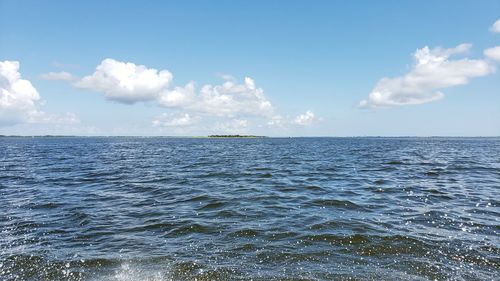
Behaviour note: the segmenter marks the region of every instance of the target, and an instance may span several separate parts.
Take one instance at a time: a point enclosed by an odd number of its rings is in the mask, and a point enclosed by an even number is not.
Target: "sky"
[[[244,0],[122,1],[28,1],[0,0],[0,135],[77,135],[198,136],[214,134],[245,134],[275,136],[500,136],[500,1],[310,1]]]

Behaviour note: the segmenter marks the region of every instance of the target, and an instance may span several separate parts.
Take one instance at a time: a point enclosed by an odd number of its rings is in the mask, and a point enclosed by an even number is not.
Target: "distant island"
[[[245,135],[209,135],[208,138],[265,138],[265,136],[246,135]]]

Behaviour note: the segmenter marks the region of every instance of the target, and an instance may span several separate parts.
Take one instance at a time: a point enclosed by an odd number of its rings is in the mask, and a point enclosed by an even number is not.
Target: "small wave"
[[[337,228],[341,225],[339,222],[333,221],[325,221],[327,222],[318,223],[311,226],[309,228],[314,230],[318,230],[333,229]]]
[[[201,210],[209,210],[218,209],[222,208],[228,204],[226,202],[216,201],[217,202],[212,202],[205,205],[198,209]]]
[[[261,174],[256,175],[260,178],[269,178],[273,177],[273,174],[271,173],[265,173]]]
[[[258,230],[247,228],[248,229],[243,229],[233,232],[228,236],[232,237],[256,237],[260,235],[260,233]]]
[[[195,196],[182,200],[180,200],[176,203],[189,202],[195,202],[208,201],[212,199],[213,198],[206,195],[197,195],[199,196]]]
[[[325,189],[319,186],[313,185],[307,185],[306,187],[305,185],[305,189],[313,191],[322,191]]]
[[[335,207],[349,209],[358,209],[362,208],[362,207],[350,201],[346,200],[325,199],[317,199],[319,200],[315,200],[311,201],[311,204],[324,207]]]
[[[38,204],[34,203],[30,203],[28,206],[28,208],[36,210],[37,209],[55,209],[64,206],[64,204],[60,203],[50,202],[46,202],[48,203]]]
[[[177,225],[173,223],[153,223],[151,224],[145,224],[144,226],[140,226],[129,229],[127,230],[131,232],[151,231],[162,231],[171,229]]]
[[[222,218],[229,218],[233,217],[234,218],[238,218],[245,217],[245,215],[234,210],[221,210],[215,214],[217,215],[215,216]]]
[[[217,230],[216,228],[196,223],[191,223],[193,224],[184,225],[173,230],[168,233],[170,235],[184,235],[198,233],[204,234],[208,234],[216,232]]]

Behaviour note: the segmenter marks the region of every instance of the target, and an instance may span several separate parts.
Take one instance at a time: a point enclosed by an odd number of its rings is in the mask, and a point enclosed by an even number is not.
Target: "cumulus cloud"
[[[500,19],[498,19],[491,27],[490,29],[491,31],[496,33],[500,33]]]
[[[495,46],[497,47],[494,47],[487,49],[484,51],[484,55],[488,58],[492,60],[499,61],[500,63],[500,46]]]
[[[190,114],[186,113],[179,115],[173,115],[165,113],[164,113],[159,116],[155,118],[152,122],[154,126],[163,127],[185,127],[190,126],[198,122],[198,118],[194,117],[193,118]]]
[[[104,93],[105,97],[111,100],[126,103],[133,103],[141,101],[146,101],[157,100],[160,92],[166,89],[171,83],[173,76],[169,71],[165,70],[159,71],[153,68],[148,68],[143,65],[137,65],[133,63],[117,61],[109,58],[102,61],[96,68],[95,72],[91,75],[84,77],[75,82],[75,86],[79,88],[92,90]]]
[[[44,80],[57,80],[70,81],[74,79],[73,75],[70,73],[63,71],[59,72],[51,72],[45,73],[40,75],[40,78]]]
[[[234,117],[239,115],[269,117],[274,113],[274,107],[264,94],[263,89],[256,87],[254,80],[248,77],[244,78],[244,83],[239,83],[232,79],[226,77],[224,83],[220,85],[206,85],[201,88],[197,101],[190,107],[195,110],[213,115],[220,116]]]
[[[172,90],[166,90],[160,93],[158,98],[158,102],[160,106],[167,107],[186,107],[194,103],[196,98],[195,93],[195,83],[190,81],[186,86],[182,87],[176,87]]]
[[[267,123],[267,127],[285,128],[289,128],[292,126],[301,126],[303,127],[312,125],[323,119],[317,117],[313,111],[309,110],[306,112],[293,117],[288,116],[284,117],[278,114],[271,117]]]
[[[29,80],[23,79],[19,71],[20,65],[19,61],[0,61],[0,125],[11,125],[19,123],[53,123],[62,124],[78,122],[78,118],[74,114],[68,113],[65,115],[48,114],[39,110],[38,106],[41,99],[40,95],[36,89]]]
[[[465,58],[453,60],[449,59],[451,56],[468,52],[471,47],[471,44],[461,44],[454,48],[447,49],[441,48],[429,49],[427,46],[416,51],[414,55],[415,63],[410,72],[403,76],[392,78],[384,78],[380,80],[370,94],[368,98],[360,102],[360,107],[386,107],[402,105],[421,104],[443,99],[444,95],[440,90],[445,88],[467,84],[471,78],[488,75],[494,71],[494,66],[483,60],[478,60]]]
[[[306,126],[310,125],[317,120],[314,113],[311,111],[307,111],[303,114],[301,114],[295,117],[294,121],[293,119],[293,124],[299,125],[302,126]]]
[[[20,65],[18,61],[4,61],[0,63],[0,119],[4,124],[15,123],[19,123],[25,120],[36,111],[36,103],[40,100],[40,96],[38,92],[31,83],[30,81],[21,78],[21,75],[19,71]]]

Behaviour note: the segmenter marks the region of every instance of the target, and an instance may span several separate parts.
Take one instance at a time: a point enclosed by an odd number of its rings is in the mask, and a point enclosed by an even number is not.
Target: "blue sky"
[[[145,135],[201,135],[225,133],[258,134],[274,136],[360,136],[371,135],[392,136],[411,135],[500,136],[500,50],[500,21],[500,1],[230,1],[0,1],[0,88],[0,134]]]

